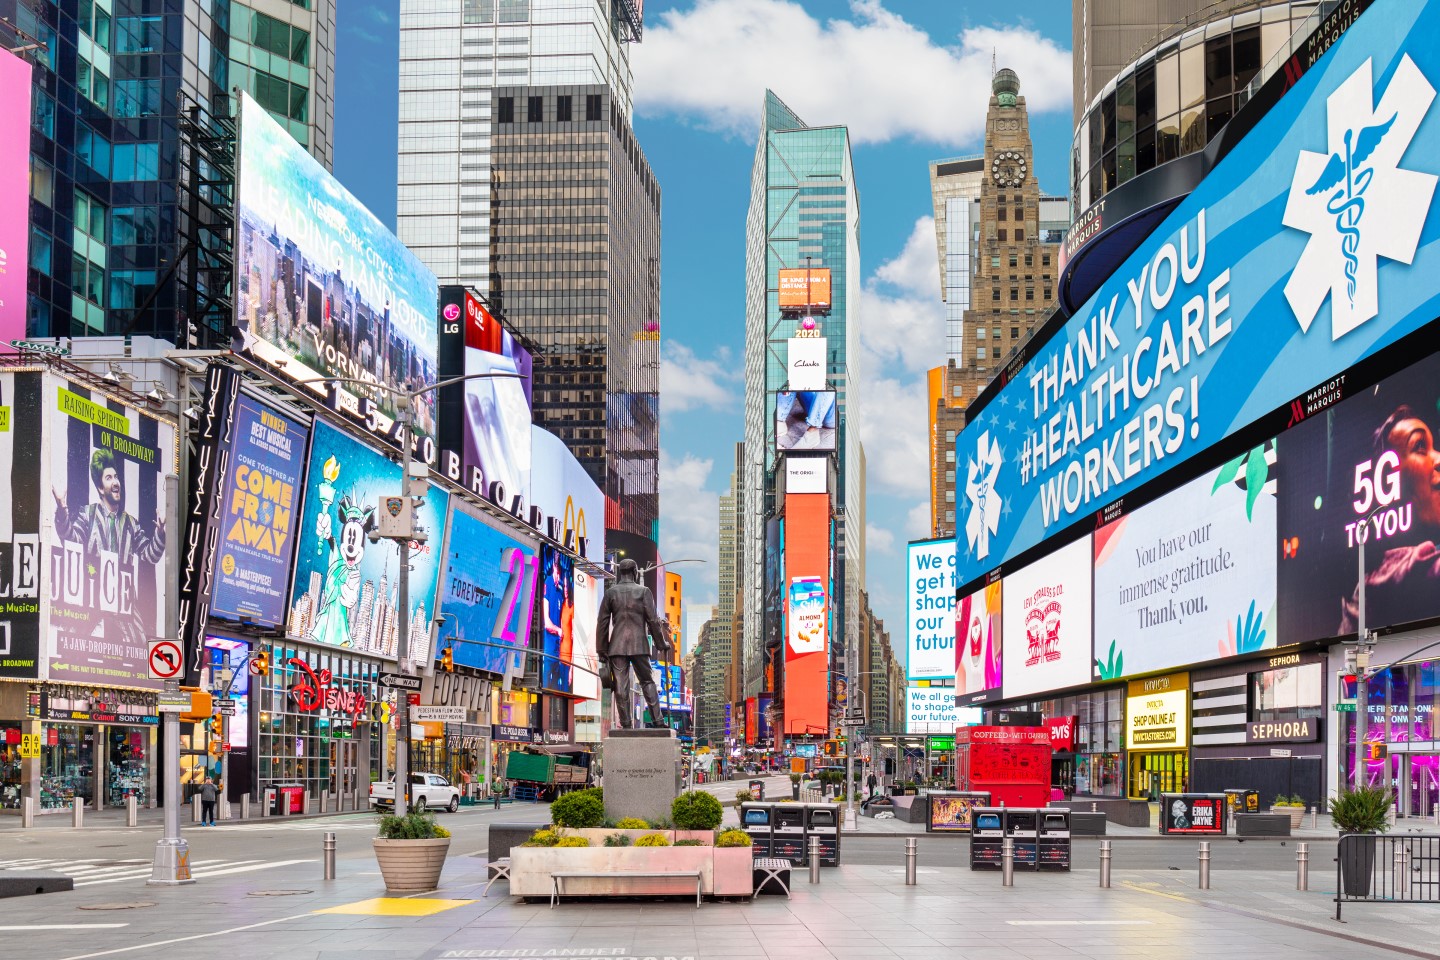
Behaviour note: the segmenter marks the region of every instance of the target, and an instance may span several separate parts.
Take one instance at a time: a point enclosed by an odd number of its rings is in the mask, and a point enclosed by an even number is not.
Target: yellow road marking
[[[336,914],[378,916],[427,916],[475,902],[467,899],[400,898],[380,897],[313,911],[318,914]]]

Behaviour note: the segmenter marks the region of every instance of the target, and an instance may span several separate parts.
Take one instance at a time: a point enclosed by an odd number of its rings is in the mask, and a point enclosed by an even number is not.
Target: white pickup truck
[[[442,808],[452,813],[458,810],[460,803],[460,789],[441,776],[427,773],[415,773],[410,775],[410,805],[417,812]],[[395,783],[393,775],[389,781],[371,783],[369,796],[370,804],[377,810],[391,809],[394,805],[395,793]]]

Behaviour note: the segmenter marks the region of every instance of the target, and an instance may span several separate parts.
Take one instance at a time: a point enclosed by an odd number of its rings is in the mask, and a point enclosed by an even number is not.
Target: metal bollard
[[[132,794],[126,797],[126,823],[127,827],[133,828],[138,826],[138,805],[137,798]]]
[[[323,815],[329,813],[329,793],[323,790],[319,795],[319,813]]]
[[[1313,804],[1310,808],[1310,829],[1318,829],[1318,807]]]
[[[192,823],[201,823],[202,814],[201,797],[199,793],[192,795]]]
[[[301,814],[308,815],[312,812],[311,803],[312,799],[308,789],[302,792]]]
[[[1396,843],[1393,868],[1394,874],[1394,884],[1395,900],[1407,899],[1409,895],[1409,851],[1407,846]]]
[[[250,793],[244,793],[241,798],[241,820],[249,820],[250,816]]]
[[[324,880],[332,880],[336,879],[336,836],[334,832],[327,831],[324,835],[323,844]]]
[[[72,800],[72,827],[79,828],[83,827],[84,807],[84,802],[82,798],[77,797]]]
[[[1098,803],[1092,801],[1091,808],[1091,813],[1098,813]]]
[[[1199,880],[1198,885],[1199,889],[1210,889],[1210,882],[1211,854],[1209,841],[1200,841],[1198,855]]]
[[[1001,863],[1002,887],[1013,887],[1014,863],[1014,839],[1007,835],[1002,842],[1002,859]]]
[[[34,824],[34,797],[23,797],[22,804],[22,828],[26,829],[33,828]]]
[[[809,882],[817,885],[820,881],[821,857],[820,838],[812,835],[809,839]]]
[[[1107,889],[1111,887],[1112,852],[1112,843],[1109,839],[1100,841],[1099,848],[1100,863],[1099,880],[1099,887]]]
[[[1297,845],[1296,859],[1297,863],[1297,891],[1308,891],[1309,865],[1309,858],[1308,843],[1300,841]]]
[[[917,870],[918,840],[914,838],[907,838],[905,842],[905,884],[913,886],[917,884]]]

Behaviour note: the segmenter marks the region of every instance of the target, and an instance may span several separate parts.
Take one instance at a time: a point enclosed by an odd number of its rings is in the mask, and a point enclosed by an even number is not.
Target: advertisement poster
[[[599,666],[595,631],[603,589],[599,580],[577,563],[574,569],[574,601],[575,611],[573,635],[573,650],[572,693],[580,699],[600,700]]]
[[[784,606],[783,716],[785,729],[776,735],[828,734],[830,726],[829,588],[833,539],[828,495],[798,494],[785,497],[784,562],[787,578],[780,588]]]
[[[968,833],[972,827],[972,813],[975,807],[988,805],[988,801],[985,795],[952,794],[932,791],[929,795],[930,799],[930,819],[927,827],[930,832],[961,832]]]
[[[1275,647],[1277,610],[1275,543],[1276,517],[1275,444],[1265,444],[1095,532],[1093,539],[1095,614],[1094,679],[1111,680]]]
[[[30,128],[33,67],[31,63],[0,47],[0,343],[8,344],[11,339],[23,339],[26,335],[30,181]]]
[[[220,551],[210,611],[213,616],[239,621],[245,619],[270,628],[283,622],[286,585],[292,559],[310,428],[244,393],[237,399],[227,487],[221,493]]]
[[[760,742],[771,740],[773,736],[772,717],[774,698],[772,693],[761,693],[757,699],[757,737]]]
[[[981,709],[971,707],[956,707],[956,689],[947,687],[908,686],[906,700],[906,733],[937,733],[952,734],[957,727],[978,724],[981,718]]]
[[[296,534],[294,579],[287,625],[289,635],[313,643],[343,647],[388,659],[396,658],[401,616],[410,627],[408,655],[419,663],[429,656],[430,623],[434,613],[448,494],[432,486],[416,511],[416,522],[427,533],[427,540],[410,544],[409,611],[397,612],[398,543],[387,540],[372,543],[367,535],[377,525],[376,511],[381,498],[398,494],[401,484],[400,465],[329,425],[317,421],[314,428],[302,515]]]
[[[0,506],[0,619],[0,677],[14,679],[39,679],[40,623],[39,613],[43,559],[40,546],[41,515],[54,505],[42,483],[42,436],[49,426],[42,416],[42,392],[45,382],[43,374],[0,372],[0,488],[6,492],[5,503]]]
[[[812,313],[828,313],[831,305],[831,272],[829,268],[814,267],[810,268],[786,268],[778,271],[778,304],[782,311],[796,311]]]
[[[776,394],[776,444],[778,452],[835,452],[837,440],[837,394],[833,391],[807,391],[799,392],[781,391]]]
[[[955,691],[957,702],[963,705],[987,702],[1000,697],[1002,676],[1002,581],[997,581],[959,600],[955,613]]]
[[[513,358],[466,346],[466,375],[490,374],[486,378],[467,381],[465,385],[464,463],[467,478],[475,467],[483,475],[486,492],[496,482],[501,483],[509,496],[525,495],[530,488],[532,463],[531,411]]]
[[[1202,834],[1224,834],[1226,830],[1225,815],[1227,804],[1225,795],[1200,795],[1162,794],[1160,799],[1161,833]]]
[[[826,650],[826,622],[827,618],[825,588],[820,578],[810,577],[806,578],[793,578],[790,585],[790,625],[789,650],[792,655],[822,653]]]
[[[651,664],[657,684],[657,690],[662,709],[669,713],[691,713],[691,706],[686,701],[684,694],[683,672],[681,666],[674,664],[663,664],[652,660]]]
[[[548,544],[541,547],[541,567],[540,606],[537,612],[541,630],[544,656],[541,671],[541,687],[548,691],[567,694],[572,692],[572,664],[574,653],[574,623],[575,613],[573,571],[573,559]]]
[[[50,550],[49,675],[52,680],[158,689],[163,683],[148,678],[147,642],[162,634],[162,615],[175,587],[163,569],[171,504],[167,502],[163,477],[174,472],[177,439],[173,425],[62,379],[47,376],[44,387],[50,487],[45,508],[56,538]]]
[[[1126,747],[1131,750],[1184,749],[1188,743],[1190,724],[1189,703],[1190,695],[1188,674],[1181,673],[1129,682],[1127,689],[1126,712]]]
[[[792,337],[787,342],[787,353],[788,389],[794,391],[824,391],[827,385],[827,349],[828,339],[824,337]]]
[[[445,568],[442,576],[440,611],[445,620],[440,633],[442,644],[451,646],[454,663],[497,674],[505,673],[506,652],[500,645],[528,647],[539,577],[539,561],[534,547],[511,538],[458,506],[451,514]]]
[[[1365,536],[1366,628],[1376,629],[1440,615],[1440,453],[1434,444],[1440,425],[1440,357],[1431,357],[1293,427],[1280,437],[1280,643],[1286,644],[1353,633],[1358,629],[1357,546]]]
[[[1435,85],[1440,82],[1440,6],[1391,0],[1360,16],[1191,192],[1049,341],[1028,350],[1023,364],[971,414],[956,442],[956,464],[969,496],[957,506],[957,525],[965,528],[959,574],[963,584],[1070,526],[1239,430],[1296,402],[1304,409],[1308,391],[1434,320],[1440,245],[1433,242],[1433,207],[1440,165],[1440,123],[1434,122]]]
[[[942,678],[950,676],[956,671],[955,638],[955,608],[957,583],[955,577],[955,543],[953,539],[908,543],[906,602],[907,674],[912,679]]]
[[[1011,699],[1089,683],[1090,678],[1092,610],[1090,537],[1085,537],[1006,577],[1003,613],[1003,688],[1006,697]]]
[[[341,378],[385,384],[390,390],[372,389],[364,383],[335,384],[347,413],[362,415],[361,398],[373,404],[376,431],[387,435],[396,416],[395,391],[410,391],[436,382],[438,288],[434,274],[246,93],[241,95],[237,217],[235,322],[243,340],[243,350],[296,381]],[[419,397],[414,404],[415,430],[424,437],[436,436],[436,401],[432,391]],[[311,384],[316,394],[328,393],[328,384]]]
[[[542,511],[546,517],[558,522],[555,539],[568,545],[573,541],[575,551],[594,563],[602,563],[605,555],[605,495],[561,439],[539,427],[532,427],[532,466],[529,482],[529,503]]]

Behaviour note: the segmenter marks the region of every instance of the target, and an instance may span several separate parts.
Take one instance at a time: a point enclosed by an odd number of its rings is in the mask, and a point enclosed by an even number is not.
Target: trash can
[[[757,801],[762,801],[765,799],[764,794],[764,780],[753,779],[749,781],[749,790],[752,800]]]
[[[1072,862],[1070,812],[1068,808],[1047,807],[1038,811],[1038,828],[1036,857],[1037,869],[1070,871]]]
[[[1037,841],[1040,809],[1034,808],[1006,808],[1004,820],[1005,835],[1013,840],[1014,864],[1016,869],[1037,869]]]
[[[752,856],[758,858],[769,858],[772,854],[773,812],[775,805],[770,803],[748,802],[741,804],[740,817],[742,826],[750,835],[752,842]]]
[[[1000,869],[1002,856],[1005,809],[998,807],[987,807],[974,807],[972,814],[970,853],[970,866],[971,870],[990,869]]]
[[[822,866],[839,866],[840,836],[838,828],[837,804],[812,804],[806,806],[806,845],[808,850],[810,837],[818,838]]]
[[[271,791],[273,795],[271,815],[281,816],[304,813],[304,785],[296,783],[276,783]]]
[[[798,865],[808,865],[805,830],[805,805],[788,803],[773,805],[771,856],[787,859]]]

